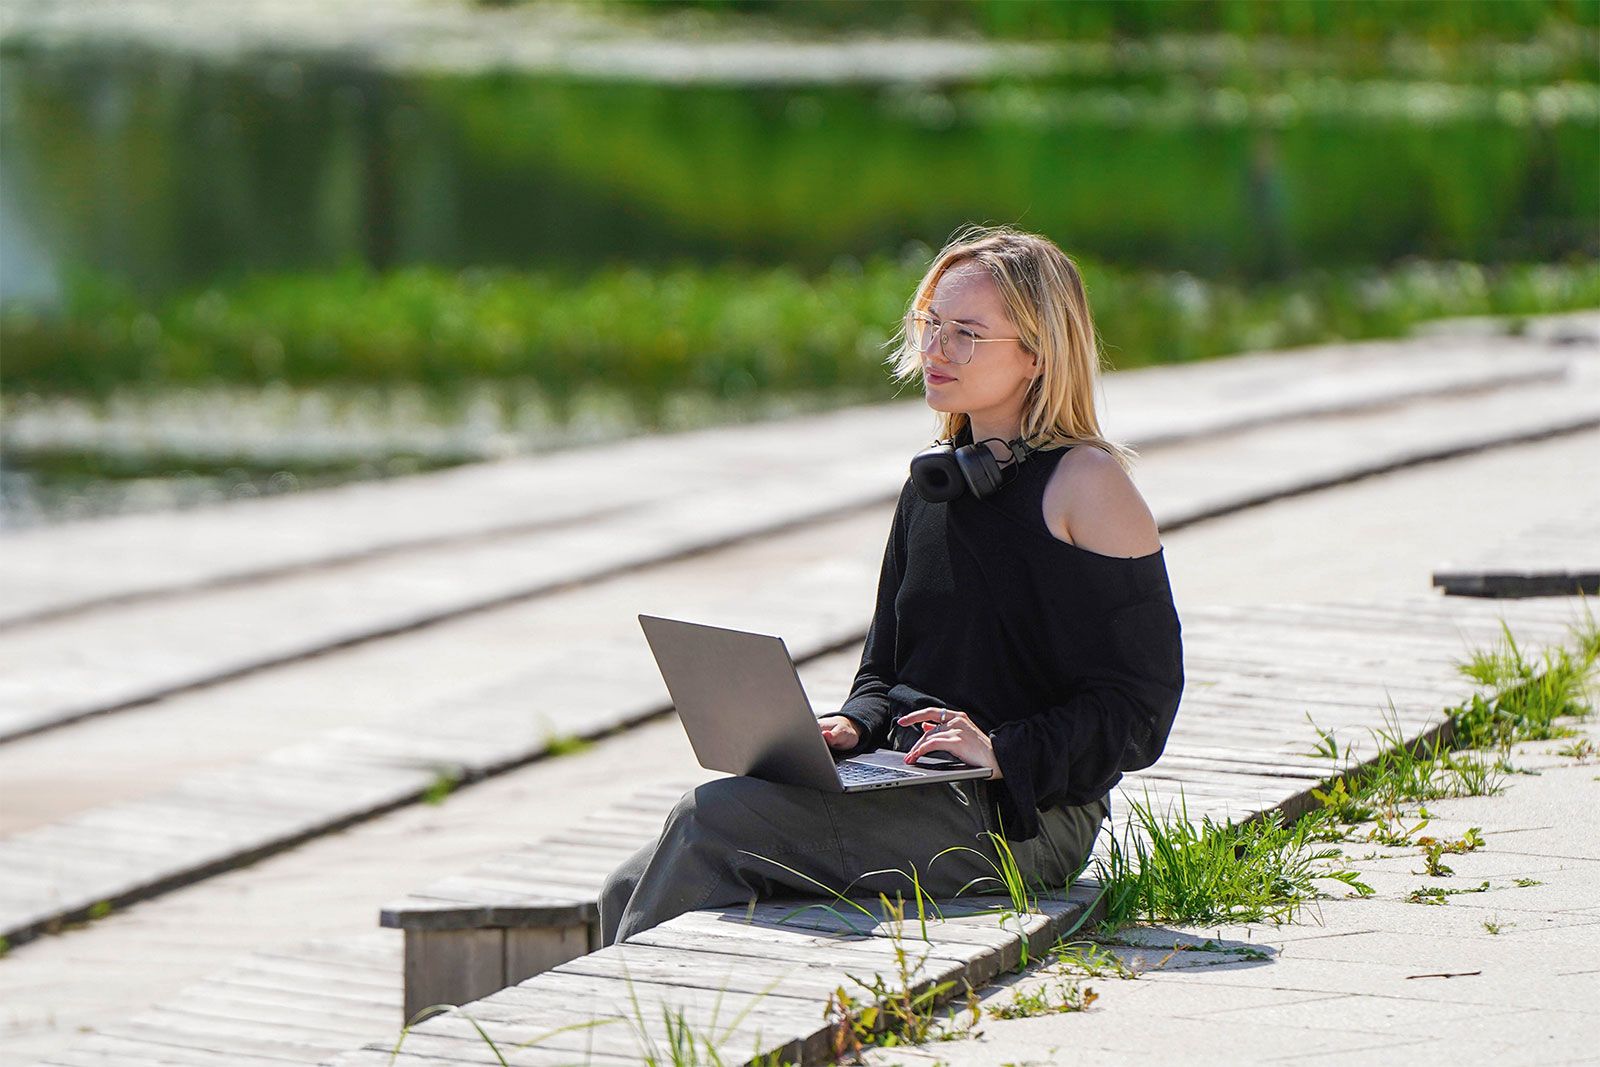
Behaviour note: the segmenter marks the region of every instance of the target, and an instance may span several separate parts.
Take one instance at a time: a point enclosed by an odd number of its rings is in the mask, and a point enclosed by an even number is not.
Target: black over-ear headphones
[[[996,458],[985,442],[1002,438],[990,438],[956,447],[953,440],[940,441],[918,453],[911,461],[909,476],[922,499],[932,502],[949,501],[969,491],[977,498],[987,497],[1007,483],[1007,472],[1012,471],[1036,449],[1019,437],[1008,443],[1012,458],[1004,463]]]

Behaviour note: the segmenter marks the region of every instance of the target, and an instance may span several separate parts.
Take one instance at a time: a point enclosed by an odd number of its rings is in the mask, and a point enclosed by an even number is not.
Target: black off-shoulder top
[[[1056,806],[1087,804],[1107,794],[1127,771],[1150,766],[1159,758],[1171,729],[1184,685],[1181,632],[1162,549],[1139,557],[1112,557],[1063,541],[1051,532],[1042,513],[1045,486],[1068,446],[1033,452],[995,494],[934,503],[921,499],[909,477],[903,484],[884,554],[873,619],[851,693],[838,712],[857,723],[864,737],[853,753],[883,747],[908,751],[922,731],[894,724],[897,717],[920,707],[945,707],[966,712],[991,738],[1003,776],[990,790],[1008,839],[1025,840],[1038,834],[1037,812]],[[970,429],[963,428],[955,443],[971,443]]]

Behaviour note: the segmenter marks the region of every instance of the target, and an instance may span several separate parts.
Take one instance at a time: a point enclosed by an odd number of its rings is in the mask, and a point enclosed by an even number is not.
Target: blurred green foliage
[[[693,8],[714,12],[759,15],[810,28],[842,31],[869,28],[947,32],[968,29],[993,38],[1054,39],[1099,39],[1124,36],[1147,37],[1162,33],[1221,33],[1245,37],[1271,35],[1301,38],[1375,39],[1407,32],[1444,40],[1532,34],[1554,21],[1589,27],[1600,25],[1600,4],[1593,0],[624,0],[631,6],[654,9]]]
[[[585,271],[602,264],[733,263],[819,272],[841,253],[860,258],[942,238],[967,221],[1010,221],[1053,237],[1073,252],[1129,270],[1186,270],[1212,278],[1266,280],[1317,267],[1382,266],[1406,255],[1486,263],[1558,261],[1573,251],[1600,257],[1600,49],[1555,35],[1517,48],[1364,49],[1345,40],[1292,47],[1195,38],[1082,50],[1054,74],[809,85],[661,82],[498,73],[478,76],[352,72],[334,64],[230,65],[76,52],[2,56],[8,217],[21,248],[37,240],[47,264],[80,263],[120,275],[150,298],[259,270],[323,272],[352,257],[384,270],[404,263]],[[6,298],[26,279],[8,262]]]
[[[380,274],[355,265],[331,274],[260,276],[171,298],[151,309],[105,279],[78,277],[65,316],[54,321],[17,307],[0,315],[7,390],[102,395],[122,386],[160,388],[213,382],[297,385],[422,383],[446,395],[484,379],[534,384],[558,410],[589,383],[606,383],[632,396],[646,425],[653,425],[666,393],[685,390],[736,400],[758,391],[794,392],[841,390],[887,399],[892,339],[922,267],[877,256],[863,264],[846,258],[815,277],[788,270],[610,268],[583,279],[556,273],[482,269],[453,272],[424,266]],[[1121,368],[1346,338],[1402,335],[1412,323],[1447,315],[1541,313],[1600,306],[1600,270],[1592,260],[1483,268],[1482,265],[1407,261],[1385,270],[1309,271],[1289,281],[1250,286],[1201,279],[1186,273],[1127,272],[1081,262],[1109,365]]]
[[[913,237],[933,240],[971,219],[1017,221],[1079,253],[1120,265],[1264,279],[1306,268],[1388,263],[1406,254],[1484,262],[1557,259],[1573,250],[1600,253],[1600,94],[1591,84],[1449,85],[1430,80],[1355,81],[1293,73],[1240,86],[1211,86],[1165,70],[1132,83],[1107,76],[1086,84],[1042,77],[953,86],[688,87],[502,79],[449,79],[426,85],[427,105],[460,132],[464,156],[484,175],[560,173],[565,217],[541,219],[540,235],[522,242],[565,250],[624,247],[626,228],[642,233],[628,260],[645,265],[675,254],[715,261],[717,246],[758,260],[817,270],[841,252],[864,257]],[[487,204],[512,203],[515,190],[502,185]],[[515,211],[502,211],[507,232],[519,225]],[[472,229],[486,234],[496,228],[483,218]]]

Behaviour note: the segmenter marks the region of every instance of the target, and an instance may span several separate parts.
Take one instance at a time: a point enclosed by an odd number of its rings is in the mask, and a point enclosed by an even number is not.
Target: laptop
[[[943,759],[929,759],[930,766],[905,764],[903,752],[883,748],[840,760],[823,738],[794,663],[782,638],[640,613],[639,621],[700,764],[706,768],[833,792],[851,792],[991,777],[991,769]]]

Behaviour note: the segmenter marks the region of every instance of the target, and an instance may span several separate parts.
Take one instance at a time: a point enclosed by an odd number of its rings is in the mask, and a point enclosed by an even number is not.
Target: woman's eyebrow
[[[971,319],[954,319],[953,321],[967,324],[977,325],[983,328],[987,328],[986,324],[979,320]],[[942,318],[934,307],[930,303],[929,311],[935,315]]]

